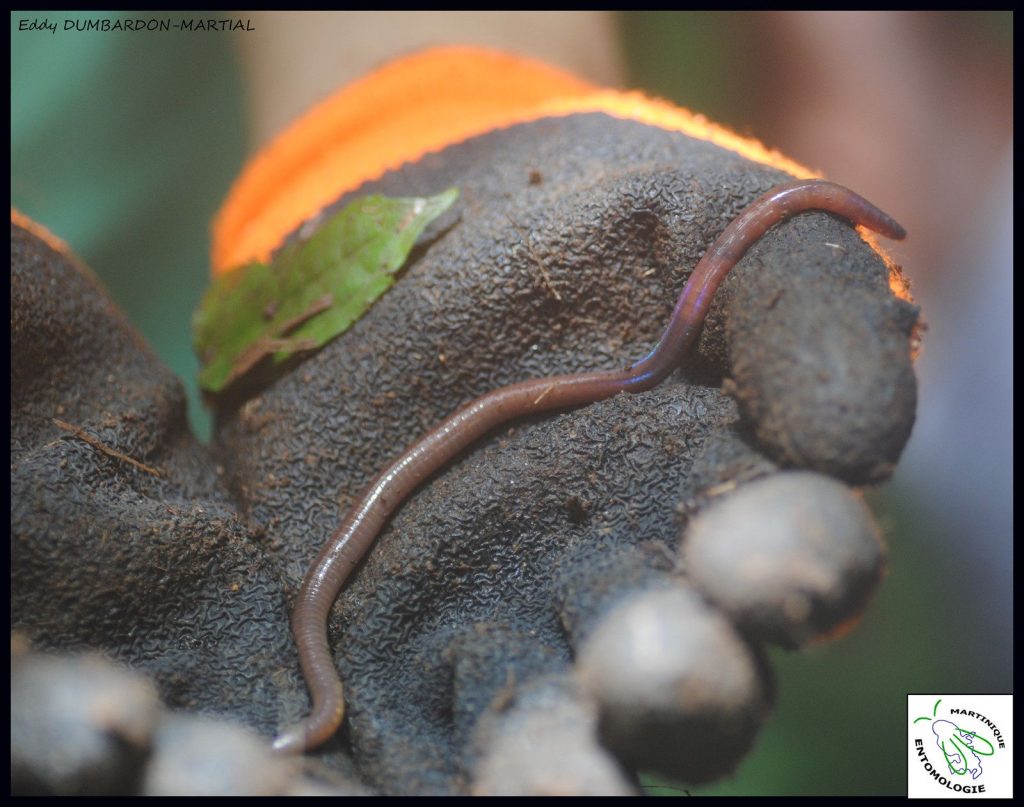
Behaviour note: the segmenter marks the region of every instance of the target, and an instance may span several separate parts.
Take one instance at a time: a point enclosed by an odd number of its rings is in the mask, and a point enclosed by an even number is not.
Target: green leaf
[[[222,276],[209,288],[193,317],[193,340],[202,365],[198,381],[204,390],[220,392],[269,356],[277,363],[300,351],[318,348],[349,328],[394,282],[394,274],[402,267],[422,230],[452,205],[459,193],[453,188],[431,198],[391,198],[375,195],[358,198],[323,223],[311,237],[285,246],[269,264],[254,262]]]

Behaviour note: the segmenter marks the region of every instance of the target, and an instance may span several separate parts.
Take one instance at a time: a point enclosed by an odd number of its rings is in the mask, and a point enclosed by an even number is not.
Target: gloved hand
[[[330,640],[346,690],[347,714],[341,733],[316,753],[324,763],[385,792],[631,792],[635,770],[656,770],[681,781],[709,781],[735,768],[771,706],[772,684],[761,641],[796,647],[857,615],[881,572],[883,552],[870,516],[852,491],[827,477],[858,485],[887,479],[910,432],[916,401],[910,351],[917,310],[891,293],[889,268],[846,222],[811,212],[774,228],[748,253],[719,290],[698,349],[677,374],[655,389],[500,428],[419,489],[392,519],[330,613]],[[96,647],[151,674],[167,704],[243,721],[268,737],[309,710],[289,628],[290,605],[307,567],[360,488],[405,447],[460,404],[503,384],[560,373],[627,366],[645,355],[664,327],[681,286],[706,247],[746,204],[787,176],[723,148],[653,125],[583,110],[501,128],[421,158],[345,194],[337,203],[373,191],[412,197],[458,186],[461,201],[428,232],[398,284],[346,333],[256,394],[222,401],[210,453],[187,434],[180,386],[157,363],[81,267],[12,224],[12,624],[43,648]]]

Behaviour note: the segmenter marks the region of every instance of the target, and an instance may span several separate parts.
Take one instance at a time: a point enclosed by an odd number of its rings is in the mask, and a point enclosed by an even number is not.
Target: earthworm
[[[798,213],[813,210],[828,212],[894,239],[905,238],[905,231],[898,223],[858,195],[839,185],[821,180],[797,180],[777,186],[749,205],[728,225],[698,263],[684,287],[663,335],[648,355],[625,370],[586,372],[525,381],[506,386],[474,399],[430,431],[376,477],[361,494],[339,527],[325,544],[303,580],[293,611],[292,624],[302,672],[312,696],[311,716],[289,728],[274,741],[273,748],[286,753],[312,749],[331,737],[343,721],[344,703],[342,685],[329,649],[327,630],[328,613],[350,573],[357,566],[393,512],[423,482],[483,435],[511,420],[550,410],[567,409],[601,401],[621,392],[637,393],[653,388],[680,364],[699,332],[717,287],[746,251],[774,225]]]

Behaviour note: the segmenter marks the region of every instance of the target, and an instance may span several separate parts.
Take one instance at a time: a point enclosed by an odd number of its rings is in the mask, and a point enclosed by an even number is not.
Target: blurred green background
[[[208,280],[209,223],[252,146],[246,115],[247,89],[238,35],[215,34],[75,32],[71,35],[18,31],[20,21],[46,17],[42,14],[12,13],[12,204],[66,240],[103,279],[115,300],[188,389],[192,427],[207,440],[210,426],[196,393],[197,364],[190,345],[189,318]],[[927,497],[900,479],[871,499],[891,547],[889,577],[859,628],[845,639],[796,654],[777,653],[778,706],[752,753],[729,781],[689,792],[712,794],[905,794],[905,693],[1013,691],[1010,635],[991,607],[965,589],[963,559],[950,551],[962,538],[938,539],[944,528]],[[629,85],[678,101],[744,133],[777,132],[776,101],[786,90],[771,85],[756,18],[733,14],[655,12],[619,14],[613,19]],[[1012,62],[1012,14],[965,16],[970,31]],[[88,14],[89,19],[127,16]]]
[[[19,20],[42,19],[46,14],[12,14],[11,204],[67,242],[103,280],[113,297],[157,353],[184,382],[189,392],[191,423],[205,439],[209,434],[209,421],[196,394],[197,363],[191,348],[189,320],[209,277],[209,223],[246,156],[244,89],[237,54],[228,35],[184,35],[176,31],[123,33],[18,31]],[[50,14],[55,19],[130,19],[138,14]]]

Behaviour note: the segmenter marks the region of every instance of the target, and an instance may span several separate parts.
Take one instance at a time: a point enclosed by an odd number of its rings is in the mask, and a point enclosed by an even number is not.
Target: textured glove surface
[[[151,674],[166,703],[239,720],[269,736],[309,708],[287,622],[291,601],[308,565],[365,482],[437,421],[477,395],[521,379],[630,364],[645,355],[660,334],[686,277],[709,243],[744,206],[786,176],[702,141],[599,113],[524,124],[482,136],[424,158],[356,191],[425,196],[454,185],[462,193],[456,208],[433,226],[398,284],[343,336],[248,400],[220,411],[212,453],[187,434],[181,388],[140,343],[87,273],[12,225],[12,623],[43,648],[96,647]],[[332,611],[330,636],[349,704],[345,727],[323,758],[347,771],[349,754],[369,785],[396,793],[467,790],[485,750],[479,735],[531,681],[563,679],[582,643],[615,605],[634,592],[678,585],[676,551],[686,520],[725,486],[774,472],[777,463],[825,472],[856,484],[886,478],[908,438],[916,391],[907,345],[917,310],[891,296],[884,263],[844,221],[813,212],[780,225],[753,248],[723,287],[708,320],[698,357],[657,389],[501,428],[424,486],[398,511]],[[764,674],[757,706],[715,774],[731,768],[752,739],[772,690]],[[55,427],[52,417],[80,426],[114,449],[161,472],[149,474]],[[665,764],[666,772],[699,781],[699,772]]]

